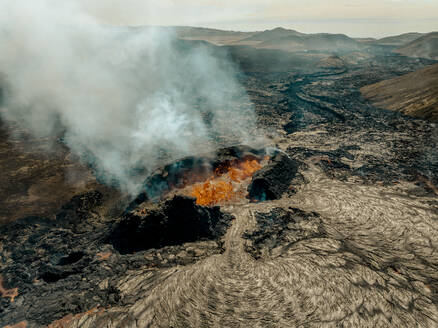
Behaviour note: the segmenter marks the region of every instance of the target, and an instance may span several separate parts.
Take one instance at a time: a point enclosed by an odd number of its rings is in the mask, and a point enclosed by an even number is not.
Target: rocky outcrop
[[[321,222],[320,217],[317,213],[311,212],[305,212],[296,208],[288,208],[287,210],[282,208],[275,208],[267,213],[255,213],[257,224],[256,229],[250,232],[245,232],[243,237],[251,242],[245,246],[245,250],[249,253],[256,259],[264,257],[280,256],[283,250],[290,248],[294,244],[300,241],[315,238],[323,238],[325,234]]]
[[[298,172],[298,163],[287,155],[282,153],[277,153],[267,165],[255,173],[248,188],[250,199],[261,201],[278,199],[289,189],[291,180],[295,177]]]
[[[165,201],[156,209],[149,211],[143,216],[130,213],[125,216],[115,227],[111,233],[108,240],[114,247],[118,251],[123,254],[149,249],[182,244],[186,242],[191,242],[203,239],[218,239],[224,234],[232,218],[228,215],[221,212],[219,206],[208,208],[196,205],[194,199],[177,195],[173,199]]]

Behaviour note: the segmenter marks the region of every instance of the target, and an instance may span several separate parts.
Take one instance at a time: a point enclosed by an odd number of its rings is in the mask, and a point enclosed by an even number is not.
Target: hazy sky
[[[438,30],[438,0],[258,0],[72,0],[82,5],[86,10],[99,18],[102,22],[119,25],[184,25],[210,27],[222,29],[251,31],[268,29],[280,26],[310,33],[317,32],[343,33],[357,37],[371,36],[376,37],[398,34],[411,31],[428,32]]]

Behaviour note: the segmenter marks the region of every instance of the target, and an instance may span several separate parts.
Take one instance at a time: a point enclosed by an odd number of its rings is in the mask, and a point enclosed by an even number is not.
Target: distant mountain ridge
[[[254,35],[240,41],[257,41],[264,42],[276,39],[287,37],[295,36],[297,37],[307,35],[294,30],[285,29],[281,27],[280,27],[270,30],[266,30],[262,32],[255,32]]]
[[[422,36],[395,50],[395,52],[399,53],[406,56],[413,57],[425,58],[438,60],[438,32],[433,32]]]
[[[261,49],[281,50],[291,52],[303,52],[310,51],[336,53],[361,51],[369,47],[378,46],[388,46],[398,48],[394,51],[407,56],[433,59],[438,59],[438,32],[434,32],[427,34],[415,32],[406,33],[398,35],[385,37],[380,39],[368,38],[352,38],[344,34],[317,33],[311,34],[304,33],[291,29],[287,29],[280,27],[268,30],[250,32],[232,31],[209,28],[184,26],[173,26],[169,27],[159,27],[161,28],[174,30],[178,37],[185,40],[193,40],[204,41],[221,46],[250,46]]]
[[[256,33],[248,38],[241,40],[241,42],[253,42],[253,46],[257,48],[273,49],[277,49],[294,52],[299,51],[352,51],[362,49],[364,46],[359,42],[343,34],[333,34],[325,33],[307,34],[296,31],[282,28],[277,28]]]
[[[351,51],[363,49],[365,47],[355,40],[343,34],[337,34],[320,33],[316,34],[308,34],[294,35],[266,41],[258,45],[258,47],[265,48],[273,48],[286,50],[303,51],[344,51],[346,50]]]
[[[394,36],[385,37],[377,40],[376,39],[375,43],[381,45],[387,45],[402,46],[419,38],[425,35],[426,34],[415,32],[409,32],[411,33],[406,33]]]
[[[252,36],[255,32],[248,32],[230,31],[222,30],[207,28],[193,27],[179,26],[175,26],[170,28],[172,28],[180,38],[188,40],[200,40],[209,42],[218,45],[226,45],[240,40]]]
[[[227,35],[238,36],[243,38],[258,32],[249,32],[231,31],[215,29],[198,27],[175,26],[170,28],[174,29],[177,33],[178,35],[183,37],[186,36],[192,36],[190,37],[199,36],[204,36],[211,35],[209,36]]]
[[[204,28],[182,27],[173,27],[180,38],[191,40],[203,40],[220,45],[249,45],[256,48],[269,49],[277,49],[291,52],[312,51],[356,51],[364,48],[364,45],[354,39],[342,34],[332,34],[326,33],[308,34],[289,29],[279,27],[274,29],[257,32],[244,32],[226,31]]]

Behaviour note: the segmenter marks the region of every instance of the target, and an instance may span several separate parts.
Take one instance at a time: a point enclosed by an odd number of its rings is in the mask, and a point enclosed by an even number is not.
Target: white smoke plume
[[[249,143],[254,140],[255,117],[246,94],[237,81],[235,68],[225,56],[212,53],[212,48],[201,43],[189,43],[179,40],[170,28],[129,28],[104,26],[77,6],[74,1],[44,0],[0,0],[0,73],[3,77],[3,103],[1,113],[4,119],[16,121],[37,136],[61,134],[66,145],[86,162],[92,165],[101,178],[125,191],[136,193],[142,181],[139,176],[173,159],[206,152],[216,147],[239,143]]]

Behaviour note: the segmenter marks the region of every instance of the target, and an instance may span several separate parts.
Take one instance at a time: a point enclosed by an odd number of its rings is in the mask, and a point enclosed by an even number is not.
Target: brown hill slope
[[[304,36],[305,34],[294,30],[286,29],[280,27],[273,29],[255,33],[254,35],[247,38],[241,41],[258,41],[263,42],[281,38],[289,37],[293,36],[297,37],[298,36]]]
[[[172,27],[179,37],[186,40],[202,40],[218,45],[223,45],[228,44],[239,41],[242,39],[250,37],[257,32],[241,32],[220,30],[207,28],[187,27],[182,26],[180,27]]]
[[[301,33],[294,30],[290,30],[281,28],[276,28],[276,29],[259,32],[248,38],[241,40],[238,44],[250,44],[258,48],[271,49],[276,49],[294,52],[301,51],[345,51],[358,50],[363,48],[363,45],[359,42],[342,34],[331,34],[327,33],[307,34]]]
[[[410,33],[406,33],[394,36],[385,37],[375,41],[376,44],[383,45],[403,46],[410,42],[414,41],[423,36],[425,34],[414,32]]]
[[[341,34],[318,33],[316,34],[310,34],[302,36],[291,36],[262,42],[258,47],[263,48],[269,48],[293,51],[304,51],[308,50],[325,51],[351,51],[363,49],[363,45],[355,40],[348,37],[348,36]]]
[[[291,52],[312,51],[326,51],[330,52],[345,51],[354,51],[363,49],[365,47],[362,43],[343,34],[333,34],[325,33],[307,34],[292,30],[279,27],[271,30],[267,30],[259,32],[244,32],[226,31],[206,28],[186,27],[171,27],[177,34],[179,38],[187,40],[203,40],[218,45],[252,46],[256,48],[282,50]]]
[[[361,91],[365,98],[371,99],[376,106],[395,111],[398,111],[411,116],[428,119],[434,121],[438,121],[438,63],[420,70],[395,78],[387,80],[361,88]]]
[[[421,37],[409,43],[402,47],[395,50],[395,52],[411,57],[416,57],[434,59],[438,59],[438,32],[432,32]]]
[[[93,175],[92,170],[81,162],[62,144],[54,138],[40,138],[30,136],[28,132],[20,128],[17,124],[0,120],[0,226],[6,223],[22,217],[40,215],[52,219],[61,206],[76,195],[93,190],[97,190],[103,193],[107,206],[117,198],[119,193],[114,189],[101,185]]]

